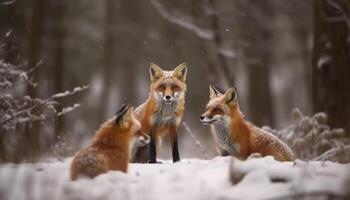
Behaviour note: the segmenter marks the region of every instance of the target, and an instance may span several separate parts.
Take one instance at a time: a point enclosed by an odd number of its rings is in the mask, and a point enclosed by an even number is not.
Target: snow
[[[330,63],[332,60],[332,58],[330,56],[326,55],[325,55],[320,58],[319,59],[317,63],[317,67],[320,69],[325,65]]]
[[[272,157],[258,158],[252,158],[246,161],[234,160],[231,166],[231,157],[217,157],[211,160],[186,159],[174,164],[169,161],[165,161],[161,164],[130,164],[128,174],[115,171],[99,176],[94,179],[81,179],[75,182],[69,181],[69,166],[72,158],[66,159],[62,162],[54,160],[33,164],[8,164],[0,165],[0,195],[3,200],[11,199],[19,200],[26,199],[30,200],[63,199],[121,199],[125,200],[132,199],[160,199],[178,199],[203,200],[208,199],[212,200],[219,199],[264,199],[275,198],[308,192],[328,192],[334,195],[345,195],[346,190],[345,186],[349,178],[350,164],[340,164],[332,162],[322,162],[318,161],[308,162],[300,161],[283,163],[275,161]],[[246,173],[243,179],[233,186],[229,177],[229,170],[232,165],[235,173]],[[271,177],[286,178],[285,182],[271,182]]]
[[[64,92],[60,93],[58,93],[52,96],[52,98],[60,98],[65,97],[71,95],[72,95],[81,91],[83,91],[89,88],[89,86],[87,85],[85,86],[79,87],[75,87],[72,91],[68,91],[68,90]]]
[[[227,49],[221,48],[220,50],[219,48],[219,53],[224,56],[228,58],[229,58],[233,59],[237,57],[235,52],[229,49]]]
[[[63,115],[68,113],[74,110],[79,107],[80,107],[80,104],[74,104],[74,105],[70,107],[66,107],[62,109],[63,110],[56,115],[58,116]]]
[[[12,4],[16,2],[16,0],[9,0],[11,1],[6,1],[0,4],[3,5],[8,5]],[[6,36],[8,36],[7,33]]]

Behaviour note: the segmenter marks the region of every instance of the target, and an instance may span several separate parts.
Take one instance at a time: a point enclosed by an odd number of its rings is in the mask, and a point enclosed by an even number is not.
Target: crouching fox
[[[130,154],[130,144],[136,136],[137,142],[140,145],[148,143],[150,137],[140,134],[140,123],[134,116],[133,108],[125,105],[119,110],[114,118],[109,120],[102,125],[95,135],[91,144],[86,148],[78,152],[74,157],[71,166],[71,180],[76,180],[78,177],[83,176],[93,178],[99,175],[107,172],[111,170],[118,170],[123,172],[127,172],[127,170]],[[139,135],[135,135],[135,133],[139,133]]]
[[[150,64],[149,70],[151,83],[149,97],[146,102],[139,106],[135,111],[137,118],[140,120],[143,132],[148,133],[151,139],[148,147],[139,148],[135,150],[135,155],[133,159],[134,162],[143,162],[156,163],[157,153],[157,149],[160,145],[162,135],[168,134],[172,151],[173,162],[179,161],[180,157],[178,148],[177,135],[178,129],[181,124],[182,116],[183,118],[185,100],[187,67],[185,63],[178,65],[173,71],[166,71],[154,64]]]
[[[211,125],[211,131],[215,140],[218,152],[223,156],[228,155],[236,156],[241,159],[247,159],[252,153],[258,153],[263,156],[272,155],[276,160],[283,161],[290,161],[294,159],[293,153],[289,147],[272,134],[253,125],[245,120],[243,115],[240,110],[237,98],[237,93],[235,88],[230,88],[224,95],[212,85],[210,85],[210,100],[207,106],[206,111],[200,118],[200,121],[205,125]]]

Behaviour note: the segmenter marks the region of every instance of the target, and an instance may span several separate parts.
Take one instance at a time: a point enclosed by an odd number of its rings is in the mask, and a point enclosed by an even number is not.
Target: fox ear
[[[133,111],[133,107],[129,106],[131,105],[126,105],[124,104],[121,109],[117,112],[115,122],[117,125],[121,125],[122,126],[126,125],[127,121],[132,117]]]
[[[149,69],[150,76],[151,82],[153,82],[157,80],[163,76],[163,71],[160,67],[153,63],[151,63]]]
[[[218,96],[219,95],[223,95],[221,93],[214,85],[210,84],[209,86],[210,94],[210,99],[212,99]]]
[[[175,68],[174,72],[174,76],[180,80],[184,82],[186,81],[187,73],[187,64],[185,63],[183,63],[179,65]]]
[[[128,105],[124,104],[123,105],[118,111],[117,111],[115,119],[115,123],[118,124],[122,121],[123,117],[126,113],[128,110]]]
[[[224,95],[225,97],[225,102],[229,105],[235,105],[237,102],[237,92],[235,88],[229,88]]]

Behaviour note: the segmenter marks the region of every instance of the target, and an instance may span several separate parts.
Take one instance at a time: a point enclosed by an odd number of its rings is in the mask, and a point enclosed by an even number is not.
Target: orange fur
[[[88,177],[93,178],[103,173],[105,173],[111,170],[116,170],[124,172],[127,172],[128,162],[130,158],[130,143],[131,139],[136,131],[138,131],[140,127],[139,123],[133,115],[132,111],[128,111],[130,115],[128,119],[123,120],[122,124],[116,124],[114,119],[108,121],[103,124],[97,132],[91,144],[86,148],[80,151],[75,155],[71,165],[71,180],[75,180],[82,175]]]
[[[146,102],[145,101],[144,108],[139,109],[140,114],[136,117],[140,120],[141,124],[141,127],[142,131],[146,133],[150,133],[150,132],[153,127],[152,121],[154,116],[154,114],[157,110],[157,104],[155,99],[152,94],[149,98]],[[185,101],[186,100],[182,99],[179,106],[177,108],[175,115],[179,122],[183,118]],[[158,137],[163,136],[164,133],[169,132],[169,131],[172,126],[169,125],[164,127],[158,128],[154,130],[154,134]],[[181,123],[177,123],[176,126],[179,127]],[[153,92],[155,91],[151,91],[151,95]]]
[[[231,135],[241,146],[240,151],[239,158],[243,159],[247,159],[250,155],[254,153],[258,153],[264,156],[272,155],[276,160],[283,161],[289,161],[294,160],[294,156],[288,146],[281,141],[277,139],[277,137],[268,132],[261,129],[255,126],[244,120],[243,116],[239,110],[238,105],[236,105],[231,108],[231,116],[232,120],[230,129],[235,131],[230,131]],[[274,146],[269,144],[274,143]]]
[[[135,109],[136,116],[141,123],[141,129],[144,133],[151,134],[158,142],[164,134],[168,134],[172,137],[169,137],[172,143],[173,134],[176,134],[177,129],[180,127],[184,112],[185,106],[185,93],[187,88],[185,82],[185,75],[178,75],[176,70],[181,66],[186,64],[180,64],[175,70],[171,71],[165,71],[156,66],[156,70],[155,74],[151,75],[151,81],[149,97],[146,102],[141,105]],[[155,116],[160,113],[159,101],[160,101],[157,97],[157,92],[161,92],[164,96],[169,95],[174,96],[175,92],[181,95],[180,96],[175,109],[170,115],[175,117],[176,124],[171,123],[158,126],[157,122],[155,122]],[[146,162],[148,158],[140,158],[142,159],[135,159],[139,162]],[[138,151],[145,151],[148,149],[144,148],[141,150]],[[151,64],[151,69],[154,64]],[[146,155],[144,152],[143,157]]]
[[[238,152],[234,155],[241,159],[247,159],[252,153],[258,153],[263,156],[272,155],[276,160],[283,161],[287,161],[294,160],[294,156],[289,147],[272,134],[253,125],[245,120],[244,117],[239,108],[236,91],[231,89],[223,95],[216,90],[211,88],[211,99],[208,105],[207,110],[202,116],[202,121],[205,121],[204,118],[212,119],[216,120],[220,118],[226,120],[229,137],[229,144],[236,144],[239,148]],[[212,122],[212,132],[215,139],[215,133],[214,122]],[[216,140],[217,146],[221,145],[218,139]]]

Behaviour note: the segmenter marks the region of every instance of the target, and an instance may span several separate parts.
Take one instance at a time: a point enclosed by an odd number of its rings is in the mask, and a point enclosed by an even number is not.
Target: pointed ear
[[[210,84],[209,86],[210,94],[210,99],[212,99],[218,96],[218,95],[222,95],[219,91],[214,85]]]
[[[116,114],[115,123],[118,124],[122,122],[124,116],[128,110],[129,106],[130,105],[123,104],[123,105],[118,111]]]
[[[121,125],[132,117],[133,113],[133,107],[129,105],[125,105],[125,103],[120,110],[116,113],[115,123]]]
[[[179,65],[174,69],[174,76],[180,80],[184,82],[186,81],[187,73],[187,64],[185,63],[183,63]]]
[[[134,110],[134,108],[133,107],[129,105],[128,109],[124,116],[124,120],[128,120],[132,118]]]
[[[163,76],[163,71],[160,67],[153,63],[151,63],[149,68],[150,78],[151,82],[153,82],[157,80]]]
[[[237,102],[237,92],[235,88],[229,88],[224,95],[225,97],[225,103],[227,103],[229,105],[235,105]]]

